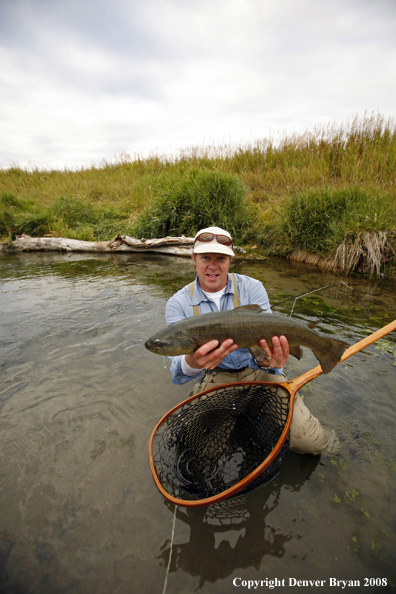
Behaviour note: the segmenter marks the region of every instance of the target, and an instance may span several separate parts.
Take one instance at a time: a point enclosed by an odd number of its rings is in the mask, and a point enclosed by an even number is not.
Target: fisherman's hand
[[[195,351],[185,356],[186,363],[191,367],[197,369],[202,369],[211,370],[218,366],[225,357],[239,347],[231,339],[227,339],[220,344],[217,340],[213,340],[203,345]]]
[[[265,352],[266,358],[262,361],[258,362],[259,365],[265,367],[277,368],[281,368],[288,362],[289,358],[289,346],[287,338],[284,336],[276,337],[276,336],[272,338],[272,347],[271,349],[265,339],[260,340],[259,343],[262,348]]]

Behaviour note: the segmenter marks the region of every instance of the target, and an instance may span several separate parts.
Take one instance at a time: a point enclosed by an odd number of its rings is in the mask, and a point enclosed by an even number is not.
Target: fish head
[[[154,353],[166,356],[175,356],[190,353],[195,350],[198,346],[192,337],[186,332],[179,330],[173,329],[171,324],[165,329],[156,333],[145,342],[145,348]]]

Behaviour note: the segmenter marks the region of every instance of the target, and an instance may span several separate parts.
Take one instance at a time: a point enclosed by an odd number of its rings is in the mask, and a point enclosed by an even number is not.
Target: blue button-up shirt
[[[198,305],[200,314],[218,311],[215,302],[205,295],[201,288],[197,277],[194,284],[194,292],[191,300],[190,286],[186,285],[168,300],[165,315],[167,324],[171,324],[194,315],[193,305]],[[261,306],[264,311],[271,311],[267,292],[261,282],[248,276],[234,273],[239,299],[240,306],[256,304]],[[241,348],[234,351],[224,358],[218,367],[225,370],[230,369],[235,370],[247,367],[254,369],[260,369],[255,360],[247,348]],[[183,355],[170,357],[171,363],[170,369],[173,383],[178,384],[183,384],[193,379],[198,379],[203,375],[204,371],[198,375],[192,376],[185,375],[182,371],[181,362]],[[234,286],[229,274],[225,294],[221,298],[221,311],[234,310]],[[277,369],[272,373],[281,374],[283,370]]]

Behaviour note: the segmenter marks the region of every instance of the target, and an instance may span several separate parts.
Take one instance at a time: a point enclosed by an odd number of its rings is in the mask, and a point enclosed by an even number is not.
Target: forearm
[[[178,385],[186,383],[194,379],[198,378],[202,371],[201,369],[197,369],[195,374],[189,373],[187,368],[183,365],[184,355],[179,355],[181,356],[170,357],[171,364],[170,369],[172,377],[172,382]]]

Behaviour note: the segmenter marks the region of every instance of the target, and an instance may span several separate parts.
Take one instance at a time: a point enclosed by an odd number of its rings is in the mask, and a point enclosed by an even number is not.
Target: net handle
[[[391,332],[396,330],[396,319],[385,326],[346,349],[337,365],[354,355],[373,343],[382,338]],[[322,374],[324,372],[319,364],[318,366],[291,380],[284,382],[282,385],[292,392],[295,392],[307,383]]]
[[[182,505],[186,507],[196,507],[205,506],[222,501],[244,489],[270,465],[279,452],[289,432],[293,411],[295,394],[303,386],[323,373],[320,365],[293,379],[285,382],[237,382],[214,386],[198,394],[193,395],[176,405],[159,420],[152,432],[149,443],[149,457],[152,474],[158,489],[167,500],[177,505]],[[246,477],[228,489],[212,497],[198,500],[184,500],[171,496],[162,486],[157,473],[152,454],[152,443],[157,430],[170,415],[187,403],[221,388],[254,384],[260,384],[268,386],[276,386],[285,388],[290,393],[290,400],[288,416],[282,433],[274,449],[260,465]],[[337,365],[350,357],[396,329],[396,320],[390,323],[353,345],[346,350]]]

